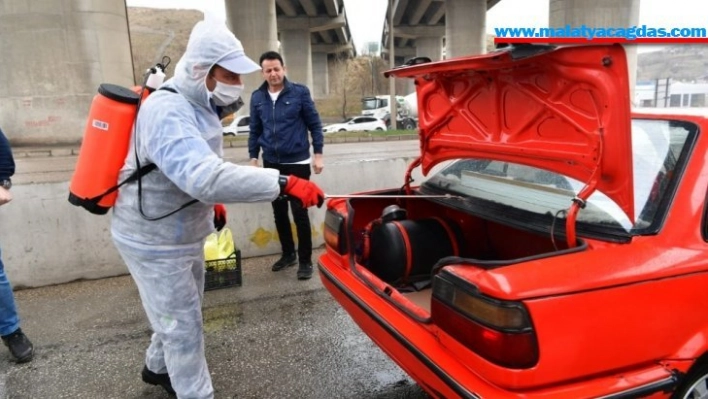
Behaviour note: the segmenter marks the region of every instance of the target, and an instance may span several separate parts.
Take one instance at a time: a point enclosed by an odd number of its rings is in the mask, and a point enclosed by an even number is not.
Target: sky
[[[705,0],[641,0],[639,23],[655,27],[708,27],[708,19],[705,12],[698,12]],[[494,34],[494,27],[546,27],[548,23],[549,0],[502,0],[487,13],[487,33]],[[388,0],[344,0],[345,7],[352,37],[356,48],[362,48],[363,44],[370,41],[380,41]],[[225,15],[224,0],[126,0],[128,6],[164,8],[179,8],[207,10],[220,15]]]

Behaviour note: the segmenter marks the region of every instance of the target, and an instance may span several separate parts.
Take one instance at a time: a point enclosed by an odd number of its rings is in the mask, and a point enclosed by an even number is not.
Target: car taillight
[[[538,347],[536,337],[526,308],[518,302],[496,300],[481,295],[476,287],[460,281],[453,282],[454,277],[443,272],[434,278],[431,308],[432,321],[445,332],[465,346],[486,359],[498,365],[515,369],[534,367],[538,360]]]
[[[346,242],[344,234],[344,230],[345,226],[344,222],[345,218],[334,209],[328,209],[325,216],[324,240],[327,245],[338,252],[340,254],[346,254]]]

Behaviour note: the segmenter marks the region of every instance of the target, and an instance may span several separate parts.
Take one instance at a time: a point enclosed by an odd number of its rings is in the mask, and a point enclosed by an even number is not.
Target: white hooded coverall
[[[209,70],[222,58],[235,51],[243,51],[241,44],[222,21],[212,21],[208,16],[193,28],[185,53],[176,66],[174,77],[163,84],[178,93],[158,89],[144,101],[139,111],[133,142],[120,175],[121,182],[136,169],[135,142],[141,166],[154,162],[158,168],[143,177],[141,199],[143,210],[148,217],[161,216],[196,198],[198,202],[164,219],[151,221],[142,218],[138,206],[138,184],[134,182],[122,186],[113,210],[111,230],[114,243],[126,263],[139,291],[142,303],[154,333],[146,355],[146,366],[154,373],[169,373],[172,385],[179,398],[213,398],[213,388],[205,357],[201,306],[204,284],[203,242],[206,236],[213,231],[213,203],[273,201],[280,193],[277,170],[235,165],[221,160],[223,139],[221,122],[211,103],[205,81]]]

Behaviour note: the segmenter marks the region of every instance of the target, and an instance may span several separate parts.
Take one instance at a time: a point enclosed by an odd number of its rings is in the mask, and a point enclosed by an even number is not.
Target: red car
[[[329,200],[325,223],[326,251],[319,260],[321,281],[361,328],[431,396],[439,398],[622,398],[651,397],[708,398],[708,214],[706,207],[708,180],[708,138],[701,135],[708,127],[708,114],[671,109],[631,113],[626,56],[620,45],[571,47],[519,46],[486,55],[402,67],[386,73],[391,76],[416,79],[421,153],[402,180],[402,187]],[[413,186],[410,172],[420,166],[427,180]]]

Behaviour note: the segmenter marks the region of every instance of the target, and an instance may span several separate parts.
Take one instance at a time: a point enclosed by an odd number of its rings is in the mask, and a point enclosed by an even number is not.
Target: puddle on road
[[[230,304],[203,309],[203,328],[205,333],[210,333],[219,331],[234,327],[240,322],[243,316],[243,308],[238,304]]]

